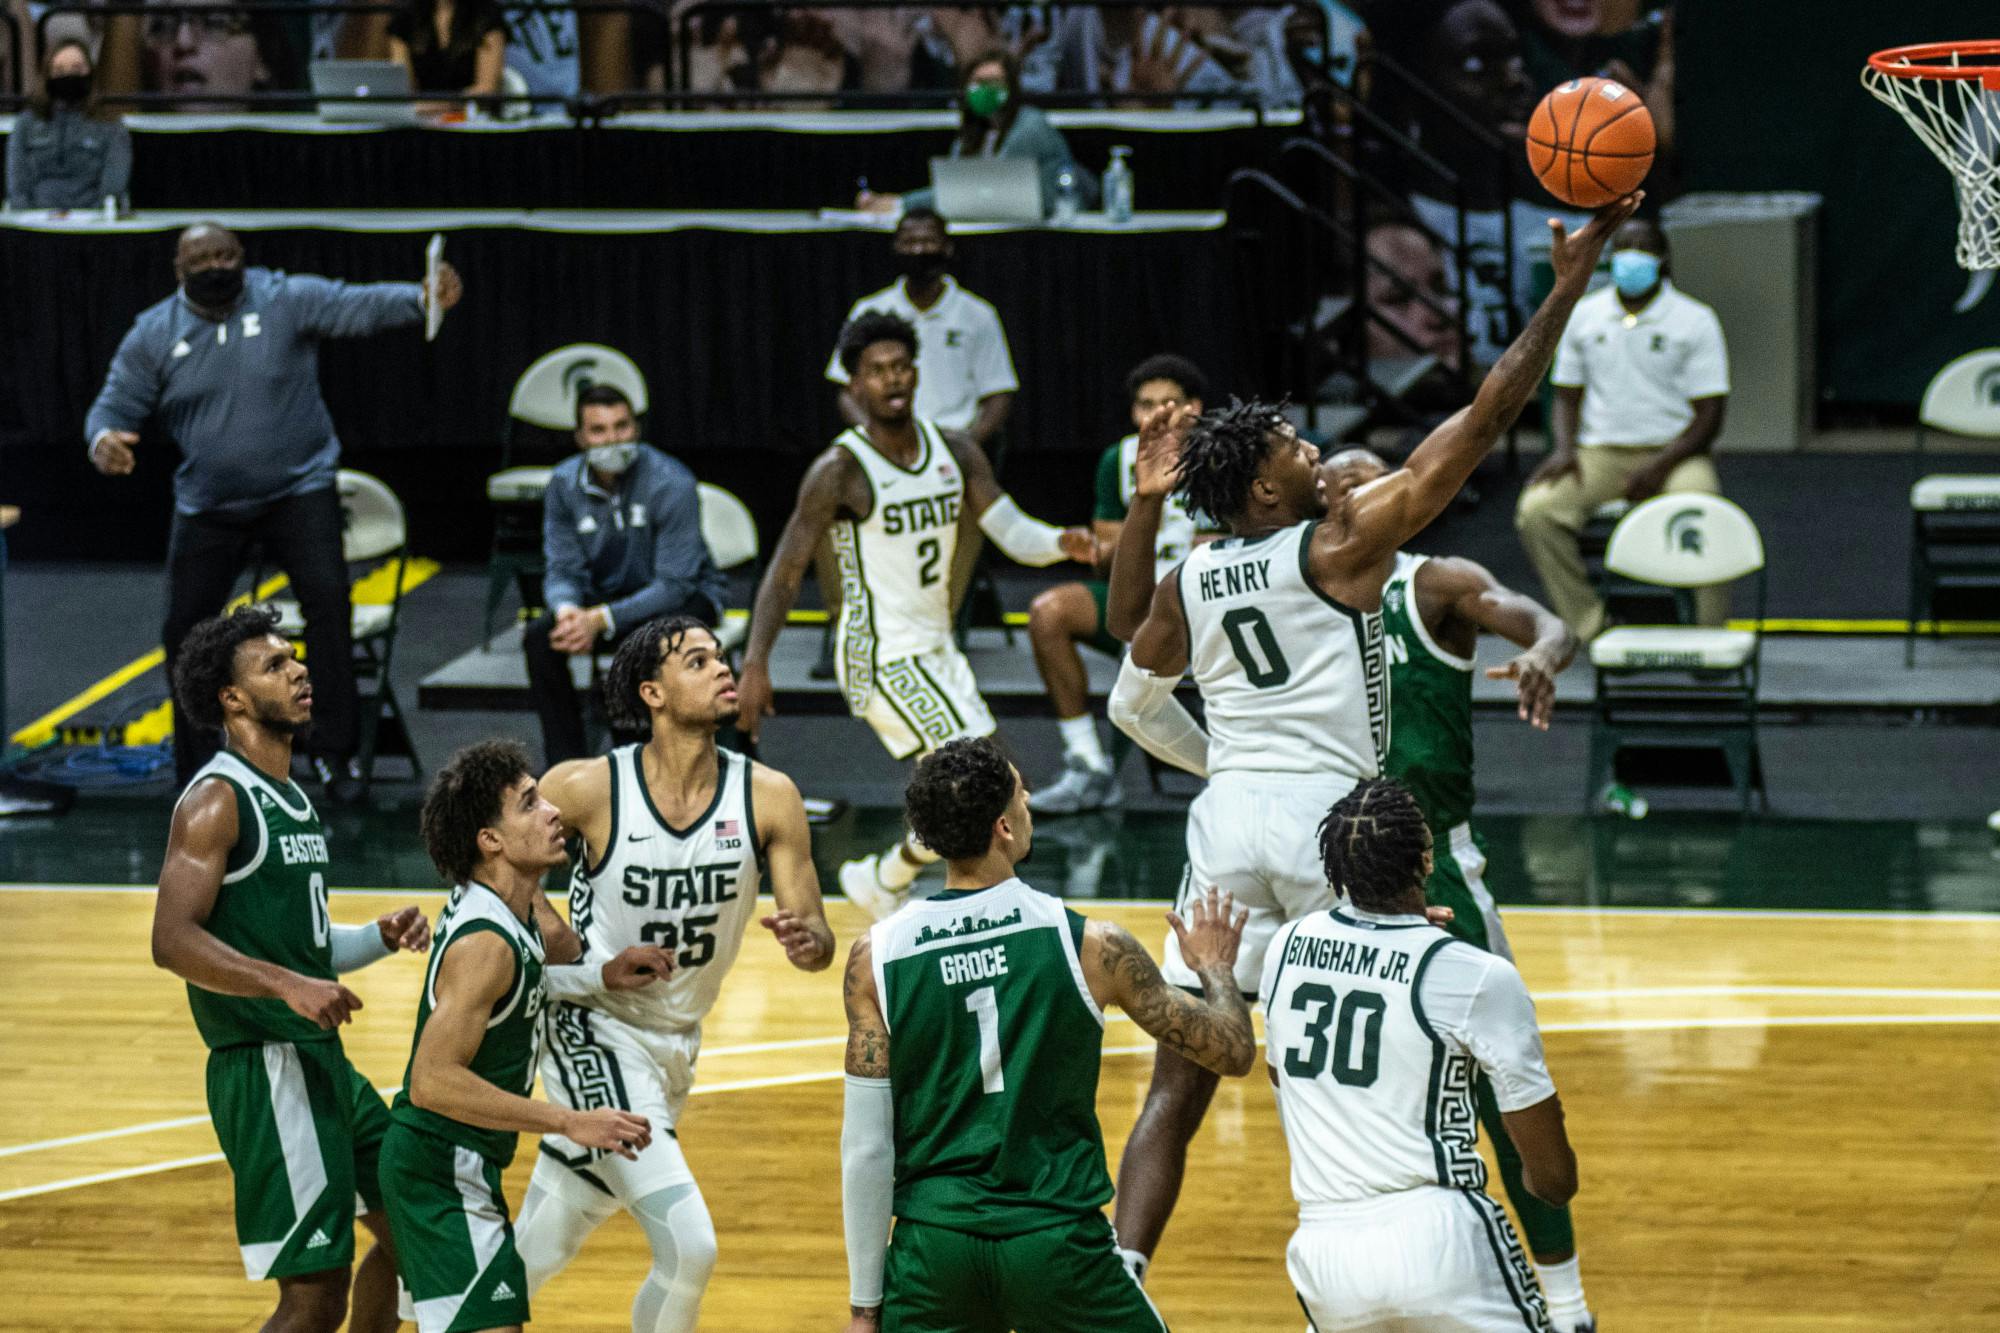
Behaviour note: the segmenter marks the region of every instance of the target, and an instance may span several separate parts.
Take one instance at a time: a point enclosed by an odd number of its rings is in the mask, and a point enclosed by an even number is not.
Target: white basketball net
[[[1967,270],[2000,269],[2000,92],[1986,89],[1981,78],[1942,78],[1920,74],[1893,76],[1866,65],[1861,76],[1863,85],[1876,98],[1894,108],[1953,177],[1960,210],[1956,255],[1958,264]],[[1910,70],[1958,67],[1957,53],[1943,59],[1908,63]],[[1983,66],[1996,57],[1976,57]]]

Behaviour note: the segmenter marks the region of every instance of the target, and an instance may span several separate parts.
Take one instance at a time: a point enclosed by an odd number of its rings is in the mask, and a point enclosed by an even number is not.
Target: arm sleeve
[[[132,154],[129,132],[122,123],[114,122],[108,126],[109,138],[96,193],[99,204],[105,197],[116,197],[122,208],[128,201]]]
[[[1585,386],[1581,338],[1578,321],[1572,311],[1572,316],[1559,340],[1550,378],[1554,385],[1567,388],[1581,388]]]
[[[841,1142],[843,1214],[852,1306],[864,1308],[879,1306],[883,1299],[883,1274],[890,1231],[894,1174],[893,1107],[890,1080],[847,1076]]]
[[[1110,720],[1150,754],[1200,777],[1207,777],[1206,759],[1208,736],[1173,695],[1179,680],[1157,676],[1137,666],[1129,653],[1122,659],[1119,676],[1107,706]]]
[[[364,336],[422,321],[421,285],[413,282],[351,283],[317,276],[288,274],[284,279],[286,295],[299,306],[299,326],[308,333],[325,338]]]
[[[1439,1017],[1438,1027],[1460,1040],[1492,1082],[1498,1108],[1503,1112],[1520,1111],[1554,1096],[1556,1089],[1548,1072],[1533,1003],[1518,971],[1509,960],[1462,945],[1448,945],[1432,962],[1425,979],[1425,1007]],[[1437,1008],[1430,1007],[1435,992]]]
[[[976,336],[976,353],[972,367],[972,379],[977,396],[983,398],[997,394],[1018,391],[1019,385],[1004,329],[997,313],[989,305],[980,310],[981,327]]]
[[[1122,477],[1120,476],[1121,450],[1117,444],[1107,448],[1101,457],[1096,471],[1094,519],[1109,522],[1121,522],[1127,517],[1128,507],[1123,497]]]
[[[586,566],[580,542],[576,533],[570,488],[558,478],[552,480],[544,499],[544,605],[551,611],[563,605],[583,606],[588,604]]]
[[[1057,563],[1066,558],[1059,543],[1063,530],[1023,513],[1011,496],[1004,493],[979,516],[978,527],[1011,560],[1027,566],[1042,567]]]
[[[544,978],[547,994],[550,999],[571,1000],[587,999],[604,993],[602,970],[604,960],[594,957],[586,943],[584,955],[574,963],[544,967]]]
[[[330,940],[331,960],[336,973],[343,974],[357,970],[389,956],[394,951],[383,943],[380,929],[374,922],[361,925],[335,925],[331,927]]]
[[[630,628],[685,606],[703,590],[702,576],[710,559],[700,531],[697,490],[692,474],[676,467],[658,481],[647,505],[653,540],[652,580],[646,585],[609,603],[609,609],[616,623]]]
[[[154,411],[159,399],[160,385],[156,360],[146,341],[142,325],[135,324],[121,342],[112,360],[105,382],[86,417],[85,434],[87,451],[102,432],[109,429],[136,431]]]
[[[1679,377],[1679,390],[1690,400],[1726,395],[1731,391],[1726,344],[1718,318],[1706,311],[1700,334],[1695,337]]]

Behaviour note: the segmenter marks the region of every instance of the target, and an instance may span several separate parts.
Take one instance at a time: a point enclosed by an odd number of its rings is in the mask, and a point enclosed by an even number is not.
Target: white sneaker
[[[875,920],[884,920],[903,907],[910,897],[908,888],[893,891],[879,880],[880,853],[842,863],[838,873],[840,888],[849,901],[863,908]]]

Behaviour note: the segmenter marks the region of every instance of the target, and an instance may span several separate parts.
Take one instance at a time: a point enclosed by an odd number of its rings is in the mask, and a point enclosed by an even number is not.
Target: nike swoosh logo
[[[628,835],[628,842],[643,841],[651,840],[652,834],[639,835],[635,834],[633,835]]]

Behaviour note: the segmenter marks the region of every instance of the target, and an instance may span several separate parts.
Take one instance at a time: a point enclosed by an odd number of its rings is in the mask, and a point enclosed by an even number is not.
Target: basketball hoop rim
[[[2000,38],[1971,41],[1922,43],[1880,50],[1867,58],[1867,68],[1882,76],[1910,80],[1979,80],[1986,90],[2000,91]],[[1946,60],[1954,56],[1962,60],[1970,57],[1983,60],[1978,64],[1941,65],[1915,62]]]

